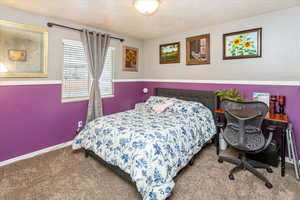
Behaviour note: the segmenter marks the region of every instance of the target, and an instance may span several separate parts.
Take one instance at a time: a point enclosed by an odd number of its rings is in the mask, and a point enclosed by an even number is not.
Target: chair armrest
[[[276,126],[270,125],[265,128],[268,130],[269,135],[266,143],[263,149],[261,150],[263,151],[269,146],[272,140],[274,133],[276,130]]]
[[[216,125],[217,128],[225,128],[225,122],[217,122]]]
[[[277,127],[273,125],[270,125],[266,127],[266,130],[269,132],[275,132],[277,128]]]

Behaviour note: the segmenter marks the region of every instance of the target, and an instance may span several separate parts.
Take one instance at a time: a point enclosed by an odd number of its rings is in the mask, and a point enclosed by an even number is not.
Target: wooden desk
[[[289,122],[288,120],[288,116],[285,114],[267,114],[267,115],[263,123],[263,126],[266,126],[271,125],[276,126],[277,131],[273,134],[279,134],[281,138],[280,147],[281,167],[281,175],[282,177],[285,176],[285,165],[286,145],[286,130]],[[224,111],[220,109],[216,109],[215,112],[217,122],[220,122],[222,117],[223,119],[224,117]],[[218,136],[217,135],[216,144],[217,150],[217,154],[219,154]],[[218,132],[219,134],[219,129]]]
[[[288,116],[284,114],[270,114],[268,113],[265,119],[268,120],[269,120],[281,123],[288,123]],[[215,112],[218,115],[224,115],[224,110],[220,109],[216,109]]]

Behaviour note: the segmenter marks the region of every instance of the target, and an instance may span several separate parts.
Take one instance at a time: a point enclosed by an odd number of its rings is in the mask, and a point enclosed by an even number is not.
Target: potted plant
[[[218,108],[221,106],[219,106],[221,101],[226,99],[236,101],[248,101],[247,98],[243,97],[239,92],[237,88],[232,89],[231,87],[229,90],[219,90],[215,91],[215,93],[218,98]]]

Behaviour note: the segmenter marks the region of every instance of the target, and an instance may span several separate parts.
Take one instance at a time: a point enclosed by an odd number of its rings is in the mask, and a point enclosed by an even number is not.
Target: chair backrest
[[[265,117],[268,111],[268,107],[265,103],[261,102],[240,102],[228,100],[224,100],[221,104],[221,108],[224,110],[226,119],[227,121],[227,127],[225,128],[229,127],[239,133],[239,139],[238,146],[243,147],[243,145],[246,149],[245,139],[247,134],[260,133],[262,134],[261,129],[262,124]]]

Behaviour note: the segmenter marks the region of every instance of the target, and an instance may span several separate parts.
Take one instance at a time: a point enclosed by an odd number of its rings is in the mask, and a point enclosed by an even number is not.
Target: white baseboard
[[[6,165],[8,165],[15,162],[26,159],[34,157],[38,155],[39,155],[52,151],[66,147],[71,145],[72,143],[72,141],[68,141],[68,142],[63,143],[43,149],[20,156],[7,160],[0,162],[0,167]]]

